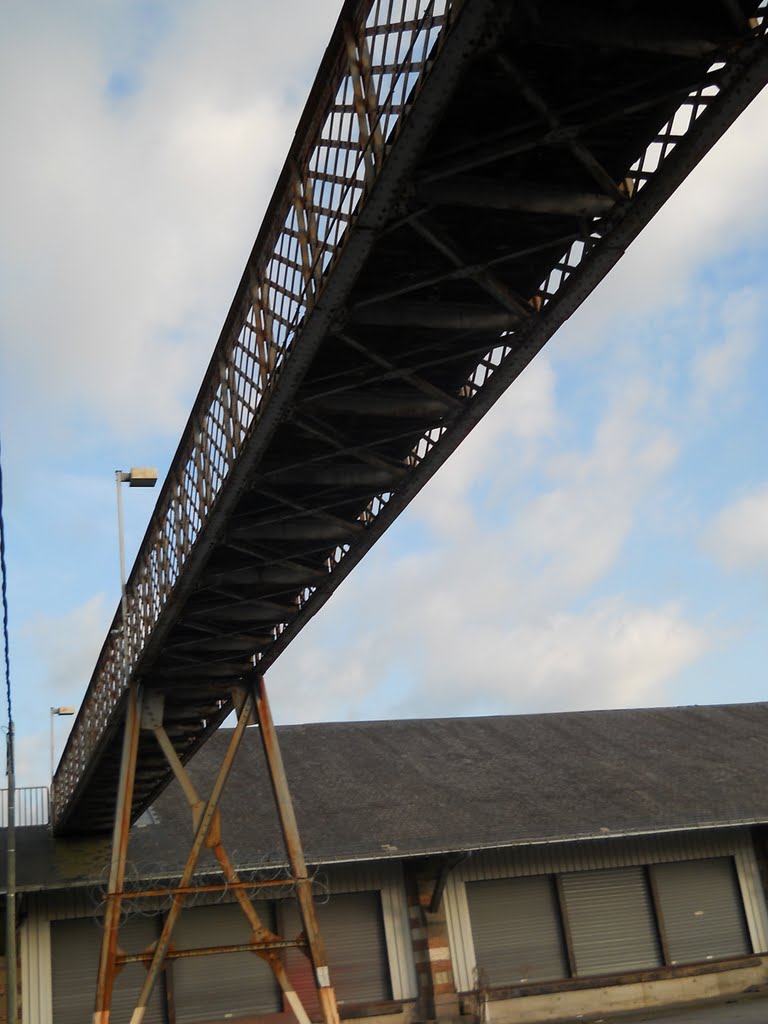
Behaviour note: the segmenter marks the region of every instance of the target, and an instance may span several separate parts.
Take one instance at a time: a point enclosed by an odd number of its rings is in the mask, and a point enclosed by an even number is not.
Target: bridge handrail
[[[42,826],[49,824],[50,814],[49,786],[35,786],[33,787],[16,787],[14,793],[15,824],[17,827]],[[0,827],[4,828],[8,826],[8,789],[3,787],[0,791]]]
[[[54,816],[72,799],[83,770],[102,739],[133,671],[229,474],[292,353],[298,327],[312,309],[362,199],[373,185],[388,148],[426,72],[444,27],[460,3],[455,0],[401,0],[396,6],[382,0],[356,0],[346,3],[325,56],[264,221],[127,582],[127,616],[124,645],[121,611],[118,606],[56,773]]]

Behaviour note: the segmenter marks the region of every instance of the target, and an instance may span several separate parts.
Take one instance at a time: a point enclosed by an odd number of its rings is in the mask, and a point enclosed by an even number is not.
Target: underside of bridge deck
[[[764,20],[755,0],[633,0],[610,4],[471,0],[440,10],[420,4],[431,20],[422,45],[415,29],[371,13],[372,4],[346,4],[296,137],[309,139],[303,149],[296,143],[228,318],[140,558],[151,540],[184,533],[171,499],[190,488],[199,495],[194,541],[185,550],[183,569],[163,594],[163,572],[133,570],[136,602],[152,605],[152,621],[138,612],[128,621],[138,638],[131,642],[130,675],[165,695],[165,727],[183,761],[229,713],[231,687],[257,665],[265,670],[548,339],[597,285],[626,247],[768,79]],[[112,826],[125,681],[106,647],[57,776],[56,828],[60,833],[107,830]],[[134,818],[170,779],[152,733],[142,733],[135,781]],[[229,406],[221,397],[218,433],[199,410],[209,408],[222,379],[233,383]],[[199,467],[190,472],[190,446],[203,428],[210,431]],[[358,189],[348,200],[348,152],[359,153]],[[395,95],[396,68],[407,58],[418,70]],[[111,656],[111,698],[97,705],[96,691]],[[328,225],[347,207],[342,228],[330,243]],[[376,615],[376,593],[370,594],[370,615]]]

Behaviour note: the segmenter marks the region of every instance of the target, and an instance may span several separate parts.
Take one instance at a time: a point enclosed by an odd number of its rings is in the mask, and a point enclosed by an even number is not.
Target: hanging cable
[[[2,466],[2,447],[0,443],[0,568],[3,614],[3,629],[5,660],[5,668],[7,711],[8,722],[12,722],[12,709],[10,663],[9,630],[8,622],[7,579],[5,551],[5,533],[3,517],[3,489]],[[13,762],[10,760],[9,767],[13,768]],[[9,757],[13,753],[9,751]]]
[[[8,721],[7,748],[7,808],[8,812],[7,829],[6,959],[6,1019],[13,1024],[17,1021],[17,987],[16,972],[17,954],[16,931],[16,874],[14,729],[12,711],[7,589],[7,575],[5,553],[5,531],[3,510],[2,448],[0,444],[0,588],[2,595],[6,690]]]

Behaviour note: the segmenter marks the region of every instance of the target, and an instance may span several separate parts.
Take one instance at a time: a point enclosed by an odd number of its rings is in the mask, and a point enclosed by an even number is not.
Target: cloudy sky
[[[768,581],[768,327],[768,132],[768,95],[762,95],[704,162],[588,302],[546,349],[268,675],[277,719],[281,722],[759,700],[766,697]],[[0,44],[0,204],[0,409],[19,785],[47,783],[49,707],[79,703],[119,596],[114,469],[156,464],[164,475],[229,304],[337,12],[338,0],[286,0],[279,6],[247,0],[114,0],[112,4],[34,2],[7,9]],[[126,535],[131,560],[151,512],[154,492],[125,491]],[[71,719],[56,720],[57,753]]]

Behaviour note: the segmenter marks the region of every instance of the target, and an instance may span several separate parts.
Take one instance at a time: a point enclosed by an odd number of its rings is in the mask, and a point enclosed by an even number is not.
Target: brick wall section
[[[429,910],[441,863],[428,861],[406,867],[406,882],[408,897],[409,919],[418,983],[418,1015],[420,1019],[442,1021],[456,1019],[460,1013],[459,1002],[453,973],[445,912],[442,904],[434,914]]]

